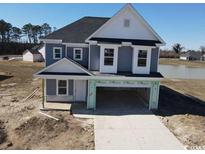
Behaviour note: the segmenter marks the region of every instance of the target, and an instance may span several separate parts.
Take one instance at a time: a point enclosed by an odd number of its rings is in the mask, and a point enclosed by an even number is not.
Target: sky
[[[163,48],[167,49],[171,48],[173,44],[178,43],[182,44],[187,50],[191,49],[198,50],[201,45],[205,45],[205,4],[141,4],[132,4],[135,8],[164,40],[167,44]],[[10,22],[13,26],[22,27],[23,25],[28,23],[37,24],[49,23],[53,27],[60,28],[84,16],[94,16],[111,17],[120,9],[124,6],[124,4],[117,4],[0,4],[0,19],[4,19],[5,21]]]

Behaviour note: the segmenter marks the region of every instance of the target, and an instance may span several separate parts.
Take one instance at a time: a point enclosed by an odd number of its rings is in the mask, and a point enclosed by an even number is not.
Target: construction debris
[[[32,98],[37,91],[38,89],[39,91],[39,87],[37,88],[28,96],[23,100],[23,102],[27,100]]]
[[[11,87],[16,85],[18,83],[11,83],[7,84],[1,84],[1,87],[9,87],[10,86]]]
[[[58,121],[59,119],[56,118],[50,115],[46,114],[42,112],[39,112],[39,113],[48,117],[54,119]]]
[[[13,94],[0,94],[0,96],[11,96]]]

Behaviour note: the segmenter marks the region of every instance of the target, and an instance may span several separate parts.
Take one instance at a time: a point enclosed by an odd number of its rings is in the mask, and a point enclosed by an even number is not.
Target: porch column
[[[158,109],[158,104],[159,94],[160,82],[158,81],[153,81],[152,84],[150,91],[150,95],[149,106],[149,110],[154,110]]]
[[[88,90],[87,105],[87,109],[94,109],[95,111],[96,107],[96,81],[94,80],[88,80]]]
[[[44,108],[45,96],[44,98],[45,94],[45,86],[44,88],[45,84],[44,86],[44,80],[46,79],[42,79],[42,108]]]

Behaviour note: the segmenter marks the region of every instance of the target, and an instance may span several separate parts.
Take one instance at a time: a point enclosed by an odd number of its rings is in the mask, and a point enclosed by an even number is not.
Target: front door
[[[86,81],[84,80],[75,80],[75,101],[79,102],[84,101],[86,101]]]

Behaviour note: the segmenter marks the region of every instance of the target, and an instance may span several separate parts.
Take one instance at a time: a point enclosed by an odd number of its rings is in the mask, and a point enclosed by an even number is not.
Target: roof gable
[[[102,26],[94,33],[90,36],[88,37],[87,41],[91,38],[109,38],[126,39],[130,39],[149,40],[154,40],[162,42],[160,43],[164,43],[164,42],[161,38],[151,27],[137,11],[133,8],[131,4],[127,4],[119,11],[108,21]],[[124,24],[124,20],[128,20],[127,19],[130,21],[130,25],[129,27],[125,27]]]
[[[64,58],[60,60],[55,63],[52,64],[36,73],[34,74],[37,75],[53,73],[58,74],[62,73],[66,73],[83,74],[90,75],[92,76],[93,74],[79,64],[70,59]]]

